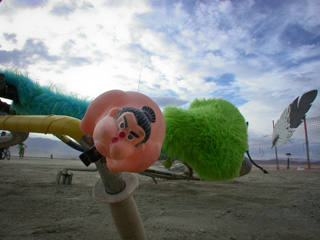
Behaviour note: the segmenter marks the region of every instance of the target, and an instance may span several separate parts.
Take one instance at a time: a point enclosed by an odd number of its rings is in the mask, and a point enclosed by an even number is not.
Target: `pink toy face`
[[[138,173],[143,171],[153,164],[159,158],[165,134],[165,122],[161,110],[154,101],[145,95],[135,92],[126,92],[118,90],[111,90],[100,95],[90,104],[83,119],[81,120],[80,129],[86,134],[93,137],[95,147],[99,153],[106,157],[107,166],[111,173],[128,172],[134,172]]]
[[[108,115],[99,121],[94,130],[93,136],[95,143],[96,149],[104,156],[111,159],[118,160],[124,159],[130,156],[135,153],[138,153],[144,150],[145,144],[138,144],[145,138],[145,133],[143,129],[139,125],[138,127],[137,121],[133,113],[127,112],[123,113],[118,119],[113,119],[121,110],[116,108],[110,111]]]

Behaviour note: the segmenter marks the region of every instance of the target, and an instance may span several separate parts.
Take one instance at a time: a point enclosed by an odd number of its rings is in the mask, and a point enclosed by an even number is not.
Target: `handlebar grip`
[[[28,115],[24,116],[16,115],[7,115],[5,116],[0,116],[0,129],[12,131],[18,131],[39,133],[59,135],[67,135],[75,140],[80,143],[81,138],[85,135],[80,128],[80,120],[69,116],[51,115],[44,116],[42,115]]]

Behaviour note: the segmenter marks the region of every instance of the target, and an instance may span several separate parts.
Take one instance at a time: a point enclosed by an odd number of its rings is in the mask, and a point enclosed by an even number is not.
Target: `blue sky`
[[[151,97],[163,108],[171,104],[186,107],[196,98],[223,98],[235,104],[249,123],[249,138],[251,151],[253,155],[261,148],[268,152],[271,146],[272,120],[277,120],[283,111],[295,98],[312,89],[320,89],[320,1],[308,0],[241,0],[236,1],[200,0],[178,0],[96,1],[92,2],[79,0],[63,1],[51,0],[3,0],[0,4],[0,68],[16,68],[28,72],[31,77],[43,85],[54,84],[62,91],[68,94],[73,93],[80,97],[91,99],[108,90],[115,89],[139,91]],[[306,117],[320,116],[319,96]]]

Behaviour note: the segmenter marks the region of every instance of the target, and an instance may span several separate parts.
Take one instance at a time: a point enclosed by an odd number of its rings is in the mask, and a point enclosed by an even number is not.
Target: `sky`
[[[266,158],[271,151],[272,121],[278,119],[286,107],[297,97],[308,91],[315,89],[320,90],[320,0],[238,0],[234,1],[220,0],[117,0],[86,1],[78,0],[63,1],[57,0],[3,0],[0,4],[0,68],[14,68],[28,73],[31,78],[45,86],[53,84],[61,91],[67,94],[75,94],[80,98],[93,99],[103,92],[113,89],[120,89],[126,91],[138,91],[151,97],[163,110],[166,106],[175,105],[186,109],[195,98],[222,98],[234,104],[249,123],[249,148],[253,156],[258,157],[263,148]],[[320,116],[320,97],[318,95],[306,118]]]

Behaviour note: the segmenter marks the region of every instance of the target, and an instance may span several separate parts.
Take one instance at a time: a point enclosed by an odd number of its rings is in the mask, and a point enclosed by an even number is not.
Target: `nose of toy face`
[[[119,134],[120,139],[121,138],[125,138],[126,137],[126,133],[124,131],[120,131]]]

